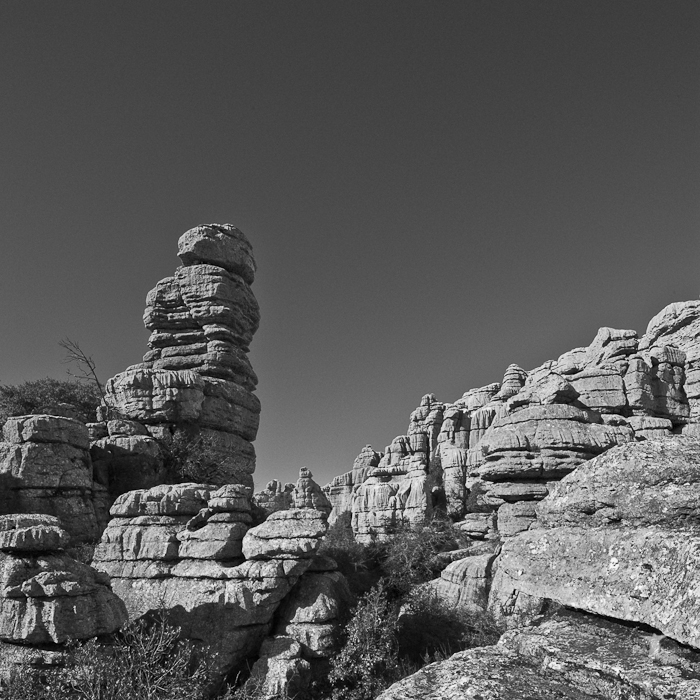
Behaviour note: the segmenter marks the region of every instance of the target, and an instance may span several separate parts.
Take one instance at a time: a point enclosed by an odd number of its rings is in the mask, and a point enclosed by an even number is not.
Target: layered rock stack
[[[328,672],[328,661],[338,650],[339,632],[351,606],[352,598],[346,579],[337,569],[335,562],[327,557],[319,556],[313,560],[311,567],[302,577],[278,611],[272,635],[263,642],[258,660],[253,667],[251,675],[261,681],[265,698],[291,697],[303,690],[313,675],[317,676]]]
[[[73,559],[63,552],[69,541],[69,536],[54,516],[25,514],[0,516],[0,677],[6,679],[15,674],[25,674],[27,667],[42,668],[61,664],[65,643],[114,632],[126,622],[126,609],[121,600],[111,592],[107,576]]]
[[[113,415],[143,424],[149,436],[167,441],[176,430],[186,428],[190,439],[200,438],[218,467],[207,480],[214,484],[237,483],[251,486],[256,457],[252,444],[258,429],[260,405],[253,392],[258,381],[247,357],[250,343],[259,323],[259,308],[251,289],[256,267],[250,244],[242,232],[230,225],[211,224],[197,227],[180,236],[177,252],[183,264],[173,276],[161,280],[147,296],[144,323],[151,332],[148,351],[142,362],[109,380],[106,385],[106,402]],[[98,447],[107,453],[114,452],[117,456],[110,469],[115,472],[124,472],[119,459],[126,459],[121,444],[115,437],[129,437],[137,454],[147,454],[150,448],[142,444],[147,436],[131,432],[127,435],[111,433]],[[112,479],[122,489],[144,487],[143,479],[136,474],[134,479]]]
[[[75,419],[46,415],[30,415],[8,418],[3,428],[3,440],[0,444],[0,514],[37,513],[57,516],[75,543],[94,541],[99,536],[98,521],[107,513],[103,509],[105,486],[94,479],[89,450],[90,442],[88,430],[84,424]]]
[[[377,466],[385,454],[374,451],[370,445],[366,445],[354,461],[352,470],[337,476],[327,485],[323,489],[332,506],[332,510],[329,516],[329,523],[333,524],[341,515],[346,514],[350,515],[352,511],[352,503],[354,487],[362,484],[367,476],[369,471]]]
[[[114,591],[124,600],[132,620],[166,607],[171,623],[180,627],[183,635],[198,644],[207,645],[215,673],[224,675],[257,650],[271,629],[273,614],[303,574],[312,567],[316,551],[327,528],[325,514],[311,509],[292,509],[272,513],[262,525],[251,528],[250,488],[235,484],[216,488],[199,484],[180,484],[130,492],[118,498],[111,510],[112,518],[95,552],[94,566],[111,576]],[[287,636],[294,630],[285,628]]]

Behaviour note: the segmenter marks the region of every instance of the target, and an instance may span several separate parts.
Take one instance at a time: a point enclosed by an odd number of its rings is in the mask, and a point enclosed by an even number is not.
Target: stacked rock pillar
[[[247,357],[250,343],[259,323],[259,308],[251,289],[256,267],[250,244],[242,232],[230,225],[211,224],[197,227],[182,235],[178,243],[178,254],[183,265],[170,277],[161,280],[148,295],[143,321],[150,332],[149,349],[142,362],[109,380],[106,385],[106,403],[111,416],[141,423],[152,438],[160,439],[166,451],[174,436],[184,436],[187,447],[206,452],[211,468],[206,475],[197,475],[197,480],[219,485],[234,483],[251,486],[256,457],[253,446],[259,424],[260,404],[253,392],[258,381]],[[115,478],[110,481],[119,484],[113,497],[126,490],[157,485],[140,481],[130,484]],[[110,453],[112,431],[99,447]]]

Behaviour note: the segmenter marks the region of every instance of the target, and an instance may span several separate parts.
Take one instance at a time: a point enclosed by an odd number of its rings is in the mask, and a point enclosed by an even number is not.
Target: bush
[[[432,589],[423,586],[413,589],[404,601],[399,618],[399,653],[405,663],[419,666],[448,658],[456,652],[471,648],[495,644],[499,639],[501,632],[490,614],[486,612],[469,611],[464,608],[455,606],[438,597]]]
[[[459,547],[460,543],[450,521],[442,518],[435,518],[425,524],[398,527],[388,541],[378,545],[381,570],[389,590],[393,595],[400,596],[405,595],[415,586],[435,578],[443,567],[436,555],[441,552],[453,550]]]
[[[350,589],[354,596],[358,596],[367,592],[377,584],[380,574],[376,547],[368,547],[356,542],[350,525],[351,513],[343,513],[329,528],[319,548],[319,554],[331,557],[338,565],[338,569],[347,579]]]
[[[173,435],[164,445],[166,451],[165,460],[165,465],[172,480],[178,482],[192,482],[205,484],[220,483],[222,478],[220,466],[223,457],[221,449],[210,435],[202,435],[195,426],[183,425],[175,430]]]
[[[339,654],[331,660],[331,671],[329,675],[333,700],[371,700],[390,685],[404,675],[399,660],[399,650],[397,638],[398,624],[398,612],[397,605],[391,602],[384,586],[380,584],[374,588],[361,598],[344,633],[344,643]]]
[[[5,689],[4,700],[107,700],[195,700],[205,697],[206,681],[206,667],[201,664],[196,666],[191,643],[179,639],[179,629],[165,623],[164,617],[160,616],[151,622],[143,620],[131,623],[115,636],[112,645],[92,640],[72,646],[65,668],[48,672],[41,677],[15,679]]]
[[[42,412],[43,408],[60,404],[69,404],[76,414],[78,418],[84,422],[91,422],[95,420],[95,412],[102,399],[96,385],[78,381],[62,381],[47,377],[39,380],[27,381],[17,385],[0,386],[0,425],[4,424],[8,417]]]

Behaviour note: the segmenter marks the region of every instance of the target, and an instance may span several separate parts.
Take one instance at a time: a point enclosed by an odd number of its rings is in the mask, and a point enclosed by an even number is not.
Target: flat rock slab
[[[432,664],[395,684],[379,696],[378,700],[688,700],[700,699],[700,677],[697,654],[636,629],[577,613],[569,613],[549,619],[538,626],[507,632],[495,646],[477,648],[455,654],[446,661]]]
[[[551,529],[530,530],[506,541],[498,560],[489,605],[493,608],[507,608],[507,600],[512,600],[520,594],[553,600],[565,605],[602,615],[646,624],[682,643],[700,647],[700,626],[696,623],[700,616],[700,533],[692,530],[669,530],[656,527],[628,528],[595,528],[559,527]]]
[[[599,526],[611,523],[637,527],[651,525],[700,528],[700,440],[675,435],[673,439],[653,439],[619,446],[579,466],[576,472],[554,486],[549,497],[537,507],[539,521],[550,527],[561,525]]]

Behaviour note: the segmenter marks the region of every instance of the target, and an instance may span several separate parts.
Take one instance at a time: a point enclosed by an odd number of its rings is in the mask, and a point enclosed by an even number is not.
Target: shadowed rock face
[[[96,461],[101,459],[106,470],[120,476],[110,479],[113,497],[127,490],[152,486],[162,481],[163,456],[154,455],[147,438],[152,437],[167,441],[177,427],[187,425],[191,433],[194,427],[218,453],[218,471],[208,478],[214,484],[237,483],[251,486],[256,457],[252,445],[257,433],[260,410],[259,399],[252,393],[258,381],[247,357],[250,343],[259,323],[259,308],[250,288],[254,278],[255,265],[250,244],[242,232],[232,226],[213,224],[193,228],[179,239],[178,252],[183,264],[173,276],[160,281],[147,297],[144,323],[151,333],[144,361],[109,380],[106,385],[106,402],[115,414],[147,426],[147,435],[131,435],[129,443],[112,431],[97,444]],[[142,468],[133,468],[137,461]]]
[[[179,484],[129,492],[118,498],[111,510],[112,518],[95,552],[94,567],[111,575],[113,590],[124,600],[131,620],[165,608],[170,621],[180,627],[184,636],[201,645],[208,645],[215,672],[222,676],[256,651],[270,630],[273,614],[303,574],[313,566],[315,553],[326,530],[326,514],[312,509],[292,509],[272,513],[262,525],[251,528],[250,489],[238,484],[215,487],[199,484]]]

